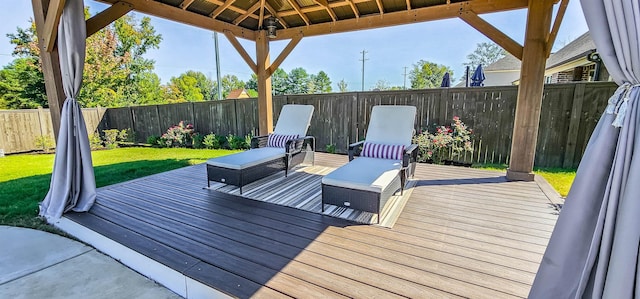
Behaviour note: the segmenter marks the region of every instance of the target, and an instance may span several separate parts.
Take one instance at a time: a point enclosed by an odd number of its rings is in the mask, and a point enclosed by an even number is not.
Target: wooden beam
[[[310,24],[310,22],[307,16],[302,12],[301,8],[297,2],[295,1],[297,0],[287,0],[287,1],[294,9],[303,20],[308,27]]]
[[[382,0],[376,0],[376,3],[380,13],[380,15],[384,14],[384,7],[381,1]]]
[[[255,40],[255,32],[225,22],[210,18],[207,16],[188,11],[183,10],[177,7],[172,6],[155,1],[139,0],[126,0],[126,2],[130,3],[136,11],[186,24],[205,29],[220,32],[227,30],[232,32],[234,36],[251,40]],[[102,2],[111,3],[119,2],[121,0],[101,0]]]
[[[50,52],[55,47],[55,43],[58,31],[58,26],[63,9],[65,4],[65,0],[51,0],[48,5],[47,13],[44,24],[44,28],[40,36],[44,39],[45,51]]]
[[[412,9],[411,6],[410,0],[406,0],[406,6],[407,10],[411,10]]]
[[[231,31],[227,30],[223,32],[227,38],[231,43],[236,50],[241,56],[252,70],[253,70],[254,73],[257,73],[257,68],[256,64],[250,56],[236,38]]]
[[[260,1],[258,1],[248,9],[247,9],[246,13],[243,14],[239,16],[232,22],[234,25],[238,25],[240,23],[252,14],[259,8],[260,8]]]
[[[289,27],[289,25],[279,14],[269,3],[265,1],[265,7],[271,14],[277,18],[278,18],[279,22],[285,29]]]
[[[360,16],[359,12],[355,4],[352,0],[351,0],[346,0],[349,5],[351,8],[357,20],[358,18],[359,20]]]
[[[196,0],[185,0],[178,6],[182,9],[185,10]]]
[[[258,28],[259,30],[262,29],[264,19],[264,15],[265,5],[266,1],[264,0],[260,0],[260,6],[258,22]]]
[[[445,4],[421,8],[415,8],[410,11],[387,12],[383,15],[375,15],[363,16],[358,19],[349,19],[312,25],[304,27],[299,27],[280,30],[275,40],[289,39],[300,33],[305,37],[321,35],[331,33],[347,32],[361,30],[406,24],[411,23],[430,21],[458,17],[461,9],[471,10],[478,14],[503,11],[526,8],[529,0],[513,0],[507,1],[485,0],[476,0],[448,5]]]
[[[569,0],[561,0],[558,11],[551,30],[549,34],[546,39],[548,47],[546,54],[548,59],[549,57],[556,39],[557,35],[559,29],[565,14],[567,7],[569,3]]]
[[[327,12],[330,16],[334,22],[337,21],[337,17],[334,12],[329,5],[328,1],[326,0],[314,0],[312,1],[322,7],[324,7]],[[375,0],[378,2],[381,0]]]
[[[118,2],[106,9],[97,14],[86,21],[86,25],[87,37],[91,36],[114,21],[126,14],[134,8],[130,4],[123,2]]]
[[[489,23],[480,17],[473,11],[462,11],[460,14],[460,18],[474,28],[502,47],[508,52],[520,60],[522,60],[523,51],[523,47],[517,42]]]
[[[226,0],[223,4],[217,7],[209,16],[209,17],[214,18],[214,19],[226,9],[233,4],[236,0]]]
[[[43,39],[39,39],[38,45],[40,50],[40,55],[42,70],[44,77],[46,91],[54,134],[56,141],[60,128],[60,121],[61,111],[66,97],[63,90],[58,50],[56,46],[51,52],[45,51],[45,44]],[[32,0],[32,4],[36,26],[37,36],[44,36],[44,25],[48,7],[49,7],[49,0]]]
[[[256,42],[257,69],[258,97],[259,131],[260,135],[266,135],[273,132],[273,108],[272,97],[271,76],[267,71],[267,67],[270,63],[269,48],[269,38],[268,38],[265,30],[260,30],[257,35]]]
[[[291,39],[291,40],[274,61],[268,68],[267,72],[269,76],[271,76],[291,52],[295,47],[301,40],[303,36],[300,34]]]
[[[546,39],[551,23],[553,4],[552,0],[530,0],[528,12],[520,80],[518,92],[509,165],[506,176],[510,180],[521,180],[532,181],[535,177],[532,172],[534,163],[543,93],[547,43]]]

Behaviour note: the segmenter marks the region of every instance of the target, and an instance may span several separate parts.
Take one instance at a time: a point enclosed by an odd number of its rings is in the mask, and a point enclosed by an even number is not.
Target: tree
[[[389,82],[388,82],[385,80],[378,80],[375,85],[374,85],[372,89],[375,90],[383,91],[385,90],[389,90],[390,88]]]
[[[409,76],[411,84],[411,89],[419,89],[439,87],[441,83],[443,77],[446,72],[450,73],[451,78],[453,78],[453,71],[449,67],[424,60],[421,60],[414,64]]]
[[[245,83],[236,76],[227,74],[228,75],[224,75],[221,79],[221,83],[223,92],[223,98],[226,98],[232,90],[241,89],[245,88]]]
[[[337,86],[340,92],[346,92],[348,91],[347,86],[348,88],[346,81],[343,79],[341,79],[337,84]]]
[[[7,65],[4,69],[0,70],[0,109],[30,109],[40,107],[38,106],[46,107],[48,103],[44,89],[44,79],[35,59],[29,57],[27,58],[20,58],[16,59]]]
[[[331,85],[331,81],[328,75],[323,71],[319,71],[317,75],[313,78],[315,90],[313,91],[316,93],[330,93],[332,90]]]
[[[495,43],[490,43],[484,42],[478,44],[476,49],[472,53],[467,55],[468,61],[463,65],[468,66],[472,69],[476,67],[481,64],[485,67],[502,58],[508,53]]]
[[[185,73],[177,77],[172,77],[167,87],[167,100],[174,103],[185,102],[191,102],[202,101],[204,100],[204,96],[198,84],[198,80],[193,76],[189,74]]]
[[[272,74],[271,80],[272,82],[272,93],[275,95],[282,95],[287,93],[288,89],[288,75],[283,69],[279,68]],[[257,89],[257,81],[256,82],[256,91]],[[257,80],[257,76],[256,79]]]
[[[298,67],[300,68],[295,68],[290,71],[288,75],[287,82],[287,94],[307,94],[309,90],[309,76],[307,72],[304,68]]]

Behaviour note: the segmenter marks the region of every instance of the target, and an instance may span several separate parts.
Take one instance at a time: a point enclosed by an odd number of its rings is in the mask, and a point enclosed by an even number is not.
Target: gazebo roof
[[[356,0],[209,0],[129,0],[125,2],[117,0],[98,0],[107,3],[128,6],[137,11],[180,22],[220,32],[228,31],[238,37],[255,40],[257,31],[264,28],[264,21],[272,16],[278,19],[276,40],[292,38],[297,35],[310,36],[383,27],[457,17],[467,13],[479,14],[525,8],[529,5],[527,0]]]

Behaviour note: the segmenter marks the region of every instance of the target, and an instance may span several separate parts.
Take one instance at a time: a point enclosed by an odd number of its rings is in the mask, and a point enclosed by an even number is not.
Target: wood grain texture
[[[546,197],[535,182],[507,182],[504,173],[425,164],[419,164],[416,173],[418,184],[393,229],[356,224],[343,220],[295,209],[247,199],[206,189],[206,173],[204,165],[197,165],[101,188],[98,192],[97,204],[87,213],[69,213],[66,217],[112,239],[184,274],[232,296],[339,297],[517,298],[526,297],[557,216]],[[336,167],[347,162],[347,156],[316,153],[316,165]]]

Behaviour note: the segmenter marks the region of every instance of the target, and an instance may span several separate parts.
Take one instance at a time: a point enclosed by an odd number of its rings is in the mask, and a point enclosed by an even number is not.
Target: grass
[[[576,169],[550,168],[535,168],[534,173],[543,177],[562,197],[566,197],[574,180],[576,173]],[[487,170],[500,171],[506,171],[507,167],[506,165],[488,164],[483,165],[474,165],[474,168],[478,168]]]
[[[38,204],[43,200],[49,188],[54,159],[54,154],[22,154],[20,155],[10,155],[0,159],[0,225],[19,226],[60,233],[38,217]],[[182,167],[201,163],[210,158],[229,154],[235,152],[227,150],[211,150],[138,148],[134,147],[109,150],[101,150],[92,152],[93,161],[97,187],[109,185]]]

